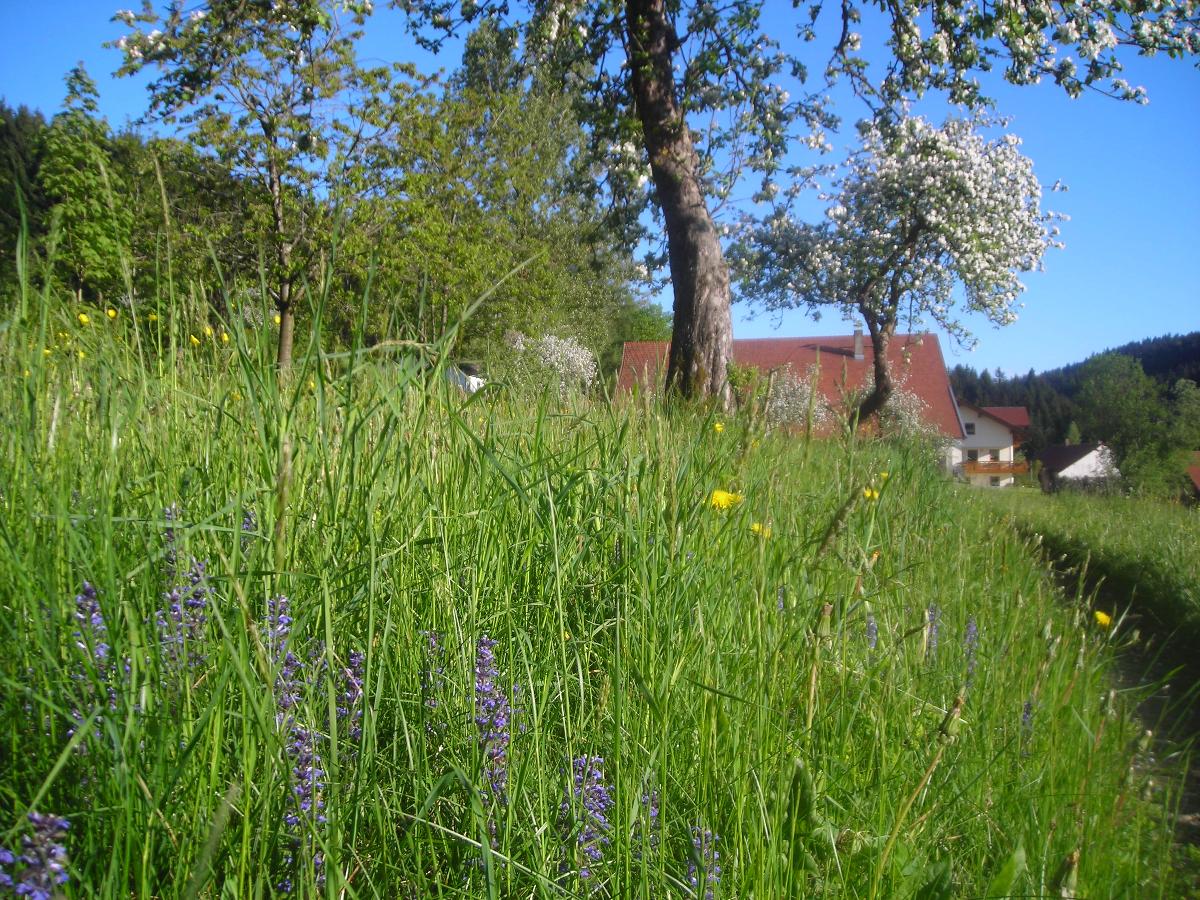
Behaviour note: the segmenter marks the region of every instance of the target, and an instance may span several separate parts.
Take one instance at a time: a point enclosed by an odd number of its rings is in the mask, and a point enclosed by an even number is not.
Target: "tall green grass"
[[[1121,604],[1116,613],[1132,612],[1162,634],[1174,633],[1185,648],[1200,639],[1200,515],[1196,509],[1152,500],[1115,496],[1097,496],[1066,492],[1049,496],[1033,490],[991,492],[985,498],[1027,534],[1037,534],[1047,549],[1078,564],[1086,564],[1091,573],[1106,580],[1110,601]]]
[[[200,327],[177,309],[141,326],[139,354],[127,311],[80,326],[71,312],[12,321],[0,337],[0,607],[5,651],[0,662],[0,845],[17,846],[31,808],[69,817],[70,896],[271,896],[287,880],[297,895],[412,897],[705,896],[730,897],[1171,896],[1169,791],[1149,784],[1128,699],[1110,690],[1107,638],[1080,603],[1065,601],[1025,544],[943,483],[919,446],[805,441],[684,410],[512,396],[500,385],[463,399],[423,368],[380,354],[323,357],[311,346],[294,376],[279,382],[268,362],[270,331],[227,326],[232,339],[177,340]],[[499,690],[514,704],[504,803],[485,791],[488,764],[476,722],[477,642],[494,638]],[[176,666],[164,651],[155,615],[193,557],[208,562],[208,621],[185,646],[204,661]],[[272,596],[291,599],[291,645],[308,682],[289,711],[280,710],[280,661],[265,619]],[[285,825],[296,781],[293,724],[316,733],[323,809]],[[113,665],[98,667],[75,601],[85,579],[97,588]],[[591,758],[612,801],[600,826],[572,792],[572,759]],[[362,700],[345,699],[350,653],[363,652]],[[362,739],[351,739],[338,707],[361,708]],[[292,470],[286,503],[279,503],[278,470],[286,446]],[[743,500],[724,511],[709,502],[715,488],[737,493]],[[178,559],[175,578],[166,571],[169,527]],[[311,863],[321,853],[324,887]],[[430,657],[430,633],[445,651]]]

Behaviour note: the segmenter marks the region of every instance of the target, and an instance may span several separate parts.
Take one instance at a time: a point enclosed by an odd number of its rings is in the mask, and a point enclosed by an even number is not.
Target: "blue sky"
[[[1140,106],[1091,95],[1072,101],[1053,85],[995,89],[999,112],[1012,117],[1011,130],[1020,136],[1043,184],[1062,180],[1071,190],[1049,196],[1047,205],[1072,217],[1062,228],[1067,249],[1048,252],[1045,272],[1029,274],[1019,322],[999,330],[982,321],[969,322],[980,343],[973,353],[958,348],[944,336],[941,343],[948,362],[1015,373],[1058,366],[1130,340],[1200,329],[1200,73],[1188,61],[1127,57],[1127,81],[1147,87],[1151,104]],[[110,78],[120,58],[100,45],[122,33],[109,19],[116,6],[101,0],[63,0],[48,7],[15,0],[0,0],[0,22],[4,27],[8,52],[0,56],[0,95],[11,105],[25,104],[53,114],[61,102],[65,72],[82,59],[100,87],[102,110],[115,127],[140,114],[145,105],[144,83]],[[743,308],[735,307],[735,337],[833,334],[849,330],[835,313],[815,322],[802,311],[747,320]],[[399,28],[368,21],[368,56],[401,59],[430,65]],[[456,60],[445,56],[438,63],[450,68]]]

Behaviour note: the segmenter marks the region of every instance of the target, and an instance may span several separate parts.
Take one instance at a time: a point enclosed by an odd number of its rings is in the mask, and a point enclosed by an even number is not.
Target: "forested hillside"
[[[1170,335],[1129,343],[1073,364],[1044,372],[1012,376],[955,365],[950,374],[955,394],[961,400],[978,405],[1015,405],[1028,407],[1032,423],[1026,449],[1031,456],[1049,445],[1101,440],[1114,447],[1131,475],[1170,494],[1180,480],[1187,451],[1200,447],[1200,331],[1182,335]]]

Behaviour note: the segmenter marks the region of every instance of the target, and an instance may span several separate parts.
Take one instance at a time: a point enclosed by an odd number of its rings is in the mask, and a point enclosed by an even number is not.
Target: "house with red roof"
[[[1191,463],[1186,470],[1187,477],[1194,492],[1193,499],[1200,503],[1200,450],[1193,452]]]
[[[1028,412],[1025,407],[997,406],[980,406],[959,402],[958,407],[965,435],[952,449],[950,454],[952,469],[975,486],[1003,487],[1012,485],[1015,480],[1014,476],[1028,472],[1028,462],[1017,459],[1016,451],[1024,440],[1030,424]]]
[[[765,373],[787,371],[809,380],[826,408],[838,414],[846,413],[846,398],[867,388],[872,383],[874,358],[871,344],[857,328],[854,335],[733,340],[733,361],[737,366],[754,367]],[[887,354],[896,388],[917,398],[922,423],[952,442],[963,439],[964,434],[937,336],[930,334],[896,334],[890,342]],[[664,382],[669,342],[625,342],[616,393],[659,390]]]

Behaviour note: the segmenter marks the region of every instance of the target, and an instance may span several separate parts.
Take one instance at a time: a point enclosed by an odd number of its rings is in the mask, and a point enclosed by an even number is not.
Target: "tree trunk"
[[[275,158],[268,153],[268,177],[272,203],[272,213],[278,271],[277,306],[280,318],[277,352],[277,366],[282,371],[287,371],[291,367],[294,328],[294,314],[291,295],[291,257],[292,245],[286,234],[282,178]]]
[[[859,423],[865,422],[882,411],[894,392],[894,386],[887,357],[888,348],[895,329],[894,322],[878,323],[869,314],[864,313],[873,349],[874,390],[864,398],[852,414]]]
[[[729,275],[717,231],[707,207],[699,173],[699,159],[675,95],[673,60],[680,43],[666,12],[666,0],[626,0],[626,29],[629,48],[632,91],[650,159],[652,177],[665,222],[668,253],[674,297],[674,319],[666,382],[667,391],[690,397],[714,397],[726,408],[731,400],[726,371],[732,354],[731,297]]]

